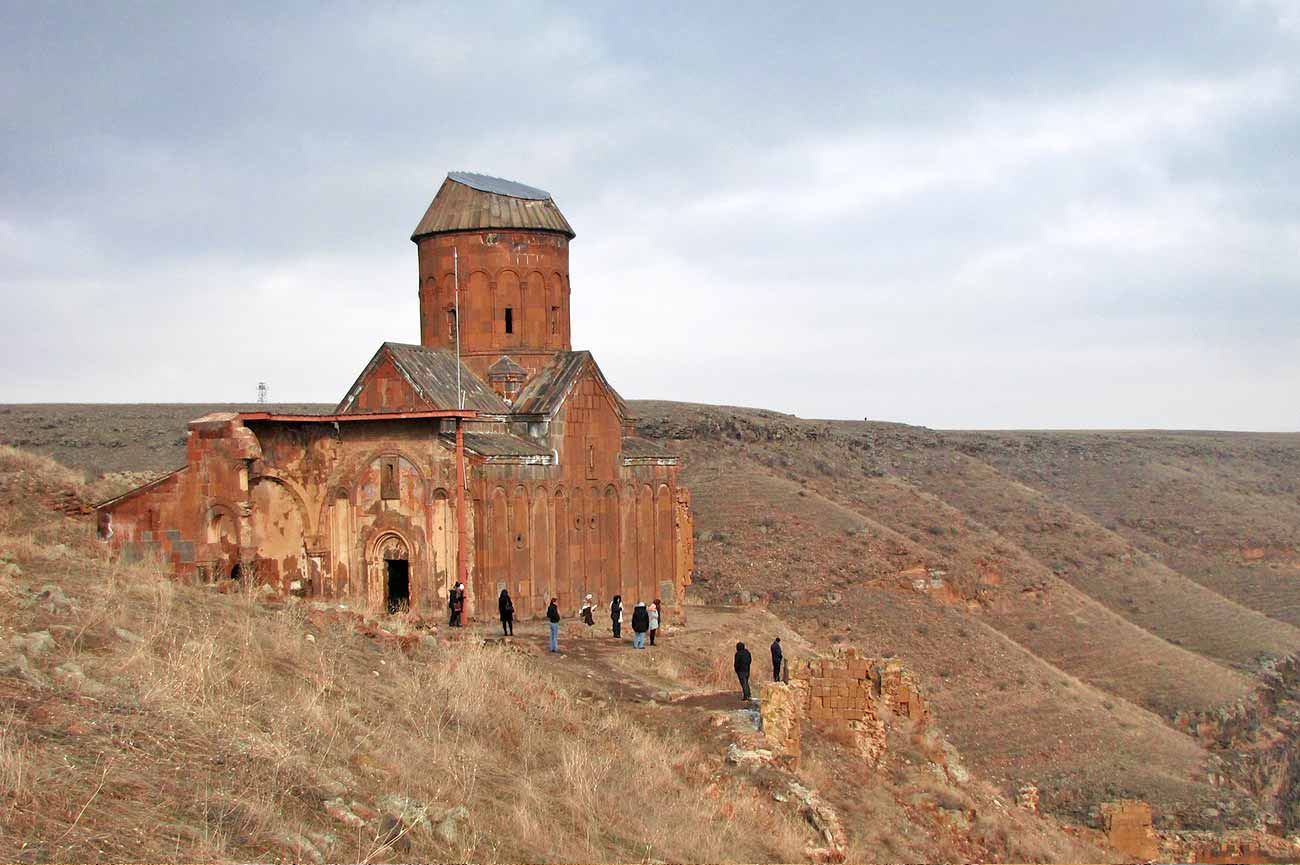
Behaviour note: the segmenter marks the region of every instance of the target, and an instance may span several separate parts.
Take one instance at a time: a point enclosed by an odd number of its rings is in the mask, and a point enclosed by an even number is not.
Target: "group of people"
[[[649,607],[643,602],[638,602],[633,610],[630,623],[633,631],[633,646],[637,649],[645,649],[648,634],[649,644],[654,647],[662,616],[662,602],[656,598]],[[621,595],[615,595],[610,604],[610,614],[613,638],[621,639],[624,610]],[[588,594],[585,599],[583,611],[583,621],[590,626],[594,624],[592,595]]]
[[[633,632],[633,648],[645,649],[647,637],[650,645],[654,646],[662,617],[662,603],[658,598],[649,607],[643,602],[638,602],[631,615],[631,625]],[[545,616],[549,626],[549,652],[558,652],[558,639],[561,620],[557,598],[551,597]],[[499,613],[504,636],[513,636],[514,605],[507,589],[502,589],[499,598]],[[452,610],[451,626],[459,626],[464,607],[464,593],[463,584],[457,584],[450,594],[449,604]],[[610,606],[610,613],[613,636],[620,640],[623,620],[623,605],[621,595],[615,595]],[[581,622],[590,627],[595,625],[593,595],[587,594],[579,614]]]
[[[743,700],[748,701],[752,700],[749,679],[752,661],[752,656],[743,642],[737,642],[734,663],[734,669],[741,687]],[[784,657],[780,637],[776,637],[770,647],[774,682],[782,682]]]
[[[631,615],[634,649],[645,649],[647,637],[652,647],[661,624],[662,614],[661,601],[657,599],[648,607],[643,601],[636,604]],[[739,681],[744,702],[752,699],[749,679],[753,657],[743,642],[737,642],[734,660],[734,669]],[[463,583],[457,583],[449,593],[450,627],[463,627],[465,592]],[[558,641],[561,618],[557,598],[551,597],[545,616],[549,627],[549,652],[558,653]],[[504,636],[513,636],[514,605],[507,589],[502,589],[499,598],[499,612]],[[621,595],[614,595],[609,610],[613,638],[621,639],[624,610]],[[776,637],[770,647],[773,675],[773,681],[782,681],[784,657],[780,637]],[[595,624],[595,606],[592,594],[587,594],[579,614],[580,620],[590,628]]]

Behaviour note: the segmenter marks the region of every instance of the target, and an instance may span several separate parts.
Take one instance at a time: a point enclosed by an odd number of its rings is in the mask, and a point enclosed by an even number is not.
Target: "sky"
[[[1300,0],[1015,3],[667,4],[71,4],[0,1],[0,402],[251,402],[263,380],[274,402],[336,402],[383,340],[418,342],[416,249],[408,238],[448,170],[476,171],[548,189],[578,234],[570,249],[574,348],[589,348],[623,397],[755,406],[812,417],[890,420],[942,428],[1300,428]]]

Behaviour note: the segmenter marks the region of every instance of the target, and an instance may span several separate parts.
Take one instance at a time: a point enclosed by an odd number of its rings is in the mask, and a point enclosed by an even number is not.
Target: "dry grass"
[[[24,802],[30,799],[32,779],[30,766],[31,758],[25,734],[20,728],[11,710],[0,721],[0,801]]]
[[[24,693],[0,732],[0,778],[14,831],[0,836],[0,860],[29,858],[36,838],[39,858],[90,860],[117,853],[135,858],[263,859],[300,856],[304,840],[328,857],[373,861],[393,858],[501,861],[788,860],[800,857],[809,834],[797,816],[750,789],[724,781],[714,788],[696,782],[691,767],[714,760],[696,742],[650,730],[616,708],[579,700],[527,655],[470,641],[443,643],[428,639],[409,657],[337,626],[315,629],[304,620],[304,608],[266,609],[245,596],[216,596],[207,589],[174,583],[151,563],[125,566],[103,562],[89,542],[64,555],[52,556],[39,531],[0,537],[0,547],[38,582],[57,581],[79,606],[65,616],[10,609],[0,615],[11,632],[54,627],[58,649],[39,664],[48,673],[57,664],[74,663],[109,694],[87,703],[74,686]],[[322,811],[322,802],[338,794],[366,808],[395,793],[425,804],[434,823],[450,807],[464,804],[471,814],[471,828],[450,845],[424,827],[409,831],[389,847],[377,821],[355,831],[336,824]],[[65,734],[33,719],[54,717],[84,728],[61,748],[48,747]],[[33,730],[43,744],[34,748],[24,731]]]
[[[24,473],[35,475],[52,484],[78,489],[84,482],[84,476],[82,472],[71,469],[48,456],[21,449],[5,444],[0,444],[0,474],[9,475]]]

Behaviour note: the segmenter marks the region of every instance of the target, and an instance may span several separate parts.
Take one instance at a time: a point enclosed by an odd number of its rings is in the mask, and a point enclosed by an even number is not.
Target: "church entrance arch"
[[[392,531],[381,534],[373,543],[367,561],[371,578],[370,582],[369,601],[372,609],[381,609],[391,614],[410,610],[413,601],[411,573],[412,569],[411,547],[401,535]]]

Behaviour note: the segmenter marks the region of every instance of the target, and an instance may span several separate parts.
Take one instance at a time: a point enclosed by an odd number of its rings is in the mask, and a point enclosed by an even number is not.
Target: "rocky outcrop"
[[[1180,713],[1174,720],[1176,725],[1199,740],[1215,754],[1207,772],[1210,781],[1217,785],[1237,785],[1250,791],[1263,808],[1266,822],[1287,832],[1300,827],[1293,805],[1300,800],[1300,679],[1300,660],[1292,656],[1267,662],[1261,674],[1261,682],[1250,699],[1209,711],[1196,713]]]

